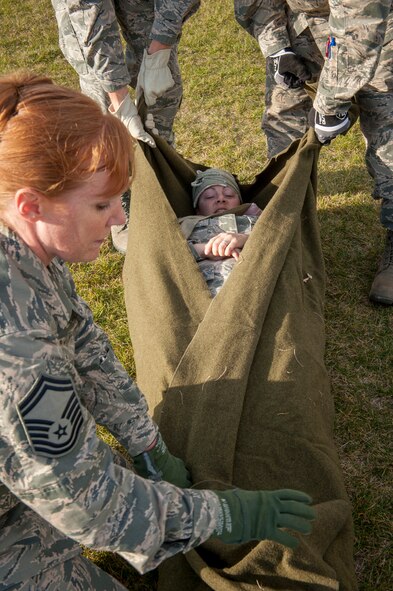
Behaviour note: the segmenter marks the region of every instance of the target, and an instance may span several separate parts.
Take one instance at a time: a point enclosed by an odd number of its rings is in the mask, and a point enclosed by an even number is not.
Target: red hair
[[[77,91],[56,85],[49,78],[27,72],[17,72],[0,78],[0,193],[3,201],[11,196],[21,187],[32,187],[49,197],[74,188],[86,180],[99,169],[104,168],[110,173],[109,190],[113,196],[121,193],[129,186],[133,160],[133,150],[132,139],[127,129],[116,117],[102,112],[100,106],[91,99]]]

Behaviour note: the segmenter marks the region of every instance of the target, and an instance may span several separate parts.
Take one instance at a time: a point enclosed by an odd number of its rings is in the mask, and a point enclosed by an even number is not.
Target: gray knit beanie
[[[192,189],[192,197],[194,209],[195,207],[196,209],[199,198],[203,191],[209,187],[216,185],[224,186],[228,186],[234,189],[238,195],[241,203],[242,200],[239,187],[233,175],[224,170],[211,168],[204,171],[197,170],[196,180],[191,183]]]

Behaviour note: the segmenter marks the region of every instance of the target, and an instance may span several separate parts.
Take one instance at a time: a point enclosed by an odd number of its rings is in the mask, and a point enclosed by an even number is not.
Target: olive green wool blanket
[[[158,137],[158,147],[137,146],[131,204],[128,246],[123,275],[128,318],[135,359],[138,385],[145,394],[170,451],[185,460],[197,488],[298,489],[311,494],[318,514],[310,536],[299,536],[300,543],[296,551],[269,541],[231,546],[215,541],[165,562],[159,570],[159,591],[207,591],[262,590],[307,591],[355,591],[351,507],[347,497],[333,437],[334,407],[324,360],[324,287],[325,275],[316,210],[316,179],[319,145],[312,131],[270,162],[251,185],[241,185],[243,203],[254,202],[263,210],[232,272],[218,295],[213,300],[180,228],[177,218],[192,214],[190,182],[194,181],[196,170],[207,168],[184,159]]]

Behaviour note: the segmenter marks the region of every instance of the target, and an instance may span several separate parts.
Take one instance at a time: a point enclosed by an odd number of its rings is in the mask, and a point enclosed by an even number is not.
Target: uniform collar
[[[7,261],[0,264],[0,289],[6,286],[3,284],[16,284],[24,291],[31,304],[34,299],[44,301],[52,313],[56,323],[63,328],[69,321],[73,311],[81,316],[81,307],[78,301],[73,280],[65,262],[55,257],[47,267],[41,260],[28,246],[18,234],[0,222],[0,250]]]

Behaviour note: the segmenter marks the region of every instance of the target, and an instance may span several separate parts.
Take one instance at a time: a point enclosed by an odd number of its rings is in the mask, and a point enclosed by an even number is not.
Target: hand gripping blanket
[[[213,540],[184,555],[177,555],[160,566],[158,591],[233,591],[237,590],[328,591],[353,591],[357,588],[354,574],[352,518],[333,437],[333,403],[324,362],[324,268],[316,209],[316,170],[320,147],[312,131],[269,162],[252,184],[240,186],[244,203],[254,202],[263,210],[230,276],[216,297],[212,298],[180,228],[177,218],[192,214],[190,185],[197,170],[207,167],[186,160],[158,138],[156,150],[140,144],[136,149],[135,176],[132,188],[129,236],[123,276],[130,333],[133,345],[138,384],[146,396],[171,453],[183,458],[190,469],[195,487],[217,489],[240,487],[248,490],[294,488],[311,494],[318,513],[310,536],[299,536],[300,544],[295,551],[269,540],[232,546]]]

